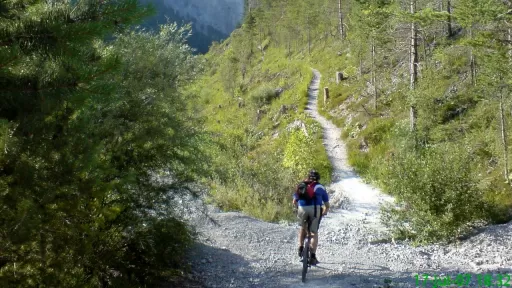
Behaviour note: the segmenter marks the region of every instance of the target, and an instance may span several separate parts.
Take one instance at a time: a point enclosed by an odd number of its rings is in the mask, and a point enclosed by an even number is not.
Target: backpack
[[[298,197],[299,200],[303,200],[310,201],[316,197],[314,188],[317,183],[316,182],[308,181],[303,181],[297,185],[296,193]]]

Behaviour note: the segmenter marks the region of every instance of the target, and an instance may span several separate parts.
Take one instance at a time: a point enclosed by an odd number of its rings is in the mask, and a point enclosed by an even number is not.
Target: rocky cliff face
[[[208,33],[208,25],[228,36],[236,27],[243,17],[244,9],[244,0],[163,0],[166,6],[170,7],[175,10],[180,17],[192,21],[196,23],[203,33]]]
[[[158,14],[144,21],[143,26],[153,29],[158,29],[158,25],[166,23],[168,18],[170,22],[176,22],[179,24],[192,23],[192,35],[188,41],[189,45],[195,48],[198,53],[206,53],[209,47],[213,41],[219,41],[228,37],[242,19],[244,11],[244,0],[142,0],[143,3],[152,3],[155,7]]]

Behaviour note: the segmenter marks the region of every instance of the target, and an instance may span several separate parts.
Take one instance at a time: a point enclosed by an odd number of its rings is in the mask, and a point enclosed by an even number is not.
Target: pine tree
[[[362,37],[366,36],[370,53],[371,61],[371,79],[373,99],[373,106],[375,110],[377,109],[378,93],[376,70],[377,53],[378,47],[383,47],[389,40],[389,34],[387,33],[391,23],[391,17],[393,17],[396,12],[394,10],[394,4],[392,1],[380,0],[369,0],[367,1],[358,1],[359,9],[356,10],[361,13],[357,19],[359,31],[356,37]]]
[[[76,2],[0,1],[0,130],[2,135],[0,163],[0,203],[2,211],[0,215],[0,287],[21,287],[37,285],[41,287],[101,287],[141,283],[178,257],[181,250],[174,250],[175,256],[171,257],[166,246],[157,247],[164,237],[177,243],[186,243],[191,238],[183,223],[171,217],[168,191],[185,191],[183,185],[194,177],[194,158],[200,155],[196,149],[198,141],[194,129],[186,124],[183,102],[177,87],[193,76],[193,61],[183,41],[184,31],[168,28],[164,29],[158,38],[135,35],[121,37],[129,27],[151,12],[134,0],[121,1],[80,1]],[[155,182],[155,173],[166,172],[172,174],[171,183]],[[143,63],[153,66],[137,67]],[[103,44],[106,38],[111,44]]]

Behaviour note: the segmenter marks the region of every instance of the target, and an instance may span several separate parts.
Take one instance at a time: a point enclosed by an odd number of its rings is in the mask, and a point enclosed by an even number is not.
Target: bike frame
[[[306,282],[306,276],[308,268],[312,267],[311,266],[310,264],[311,250],[310,246],[311,244],[311,237],[312,239],[310,227],[312,222],[312,220],[309,219],[304,221],[307,222],[307,226],[306,235],[304,242],[304,248],[301,260],[302,264],[303,262],[302,277],[302,282]]]

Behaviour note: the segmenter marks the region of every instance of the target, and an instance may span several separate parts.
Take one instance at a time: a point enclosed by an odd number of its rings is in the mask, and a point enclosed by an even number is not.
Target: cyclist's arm
[[[324,204],[325,208],[323,211],[322,215],[326,215],[329,210],[330,206],[329,199],[329,197],[326,191],[324,189],[322,195],[322,200]]]
[[[322,215],[323,215],[325,216],[329,210],[330,205],[329,202],[324,202],[325,209],[324,207],[323,211]]]

